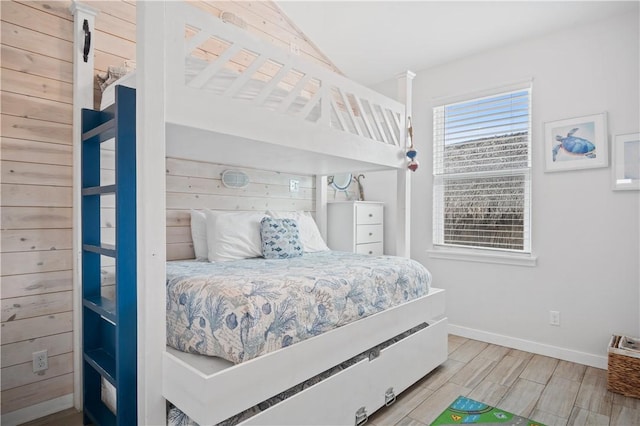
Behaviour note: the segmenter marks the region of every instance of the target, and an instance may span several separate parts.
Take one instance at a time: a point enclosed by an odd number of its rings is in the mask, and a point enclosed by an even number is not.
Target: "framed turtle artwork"
[[[615,136],[612,148],[612,164],[613,190],[640,190],[640,133],[633,133]]]
[[[608,167],[608,142],[606,113],[592,115],[550,122],[545,123],[544,141],[546,171],[550,172],[582,169],[604,167]]]

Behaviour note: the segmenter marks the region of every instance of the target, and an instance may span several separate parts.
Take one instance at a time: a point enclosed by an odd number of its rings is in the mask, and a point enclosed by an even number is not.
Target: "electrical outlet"
[[[290,182],[290,192],[299,192],[299,181],[294,179],[291,179]]]
[[[34,373],[46,370],[48,369],[48,355],[47,350],[41,350],[43,351],[33,352],[32,356],[33,358],[33,371]]]
[[[560,312],[558,311],[550,311],[549,321],[550,325],[555,326],[560,326]]]

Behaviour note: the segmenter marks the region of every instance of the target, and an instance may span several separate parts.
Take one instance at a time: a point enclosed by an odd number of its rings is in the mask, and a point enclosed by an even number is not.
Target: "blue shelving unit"
[[[115,104],[103,111],[82,109],[82,307],[83,334],[82,338],[83,370],[83,401],[84,424],[125,426],[137,424],[137,337],[136,268],[136,90],[118,85],[115,92]],[[115,194],[115,219],[116,224],[115,245],[104,244],[101,240],[101,196]],[[115,184],[101,185],[100,170],[100,144],[115,137]],[[101,296],[101,260],[103,256],[115,259],[116,297],[112,300]],[[116,388],[116,415],[101,400],[101,378],[105,379]]]

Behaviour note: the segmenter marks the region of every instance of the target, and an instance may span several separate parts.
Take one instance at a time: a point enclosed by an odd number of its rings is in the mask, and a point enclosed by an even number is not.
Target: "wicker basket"
[[[625,349],[618,347],[623,336],[613,335],[608,348],[608,369],[607,376],[608,390],[627,396],[636,398],[640,398],[640,351]]]

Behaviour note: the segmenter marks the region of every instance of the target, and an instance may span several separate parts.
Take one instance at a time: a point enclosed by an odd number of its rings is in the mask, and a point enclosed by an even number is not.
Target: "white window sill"
[[[455,260],[460,261],[486,263],[533,267],[537,266],[537,256],[530,254],[495,252],[481,250],[452,248],[444,247],[435,247],[427,252],[429,257],[435,259]]]

